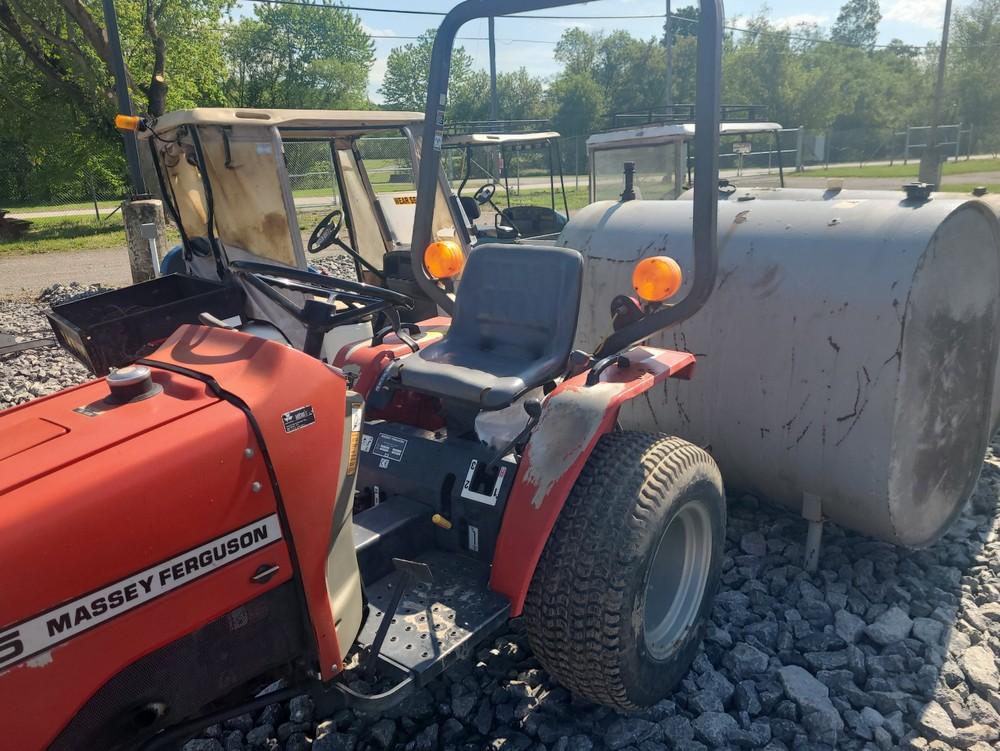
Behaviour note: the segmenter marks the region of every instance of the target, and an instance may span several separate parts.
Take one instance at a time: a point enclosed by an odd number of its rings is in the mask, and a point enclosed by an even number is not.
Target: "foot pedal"
[[[429,584],[433,582],[433,576],[430,567],[425,563],[394,558],[393,564],[398,573],[397,580],[392,598],[378,627],[374,640],[371,645],[366,659],[365,674],[369,680],[375,677],[380,652],[393,621],[403,595],[416,582]]]
[[[500,629],[508,619],[509,603],[505,597],[489,589],[489,565],[459,554],[436,550],[419,555],[415,563],[427,565],[433,573],[433,581],[411,581],[406,592],[399,588],[400,574],[392,573],[366,588],[370,609],[368,618],[358,638],[359,647],[366,649],[388,674],[412,676],[418,685],[424,685],[441,672],[448,664],[469,654],[477,645]],[[376,652],[375,648],[380,632],[384,632]]]

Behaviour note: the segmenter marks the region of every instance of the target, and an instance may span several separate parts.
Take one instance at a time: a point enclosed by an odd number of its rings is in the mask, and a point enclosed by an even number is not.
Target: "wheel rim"
[[[707,504],[700,500],[692,500],[680,509],[664,530],[647,570],[643,601],[644,642],[648,651],[654,659],[662,660],[669,656],[697,621],[708,579],[712,550],[712,526]]]

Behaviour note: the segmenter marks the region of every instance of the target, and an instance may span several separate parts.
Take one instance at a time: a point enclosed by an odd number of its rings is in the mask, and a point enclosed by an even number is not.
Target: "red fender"
[[[546,398],[539,423],[533,432],[524,454],[508,501],[496,547],[490,583],[490,588],[510,598],[512,617],[521,614],[527,592],[540,556],[571,489],[600,437],[614,429],[621,405],[650,389],[654,385],[670,377],[689,379],[694,371],[695,357],[689,353],[641,347],[629,352],[630,367],[624,369],[613,366],[604,371],[598,384],[586,386],[588,372],[566,380]]]

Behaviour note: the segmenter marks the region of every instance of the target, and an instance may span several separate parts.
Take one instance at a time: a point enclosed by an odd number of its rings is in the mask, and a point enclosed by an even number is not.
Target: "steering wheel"
[[[322,251],[335,243],[343,222],[343,212],[339,209],[335,209],[323,218],[312,231],[308,243],[308,252],[315,253]]]
[[[318,223],[311,234],[308,243],[307,250],[311,253],[317,253],[331,246],[336,245],[351,256],[362,266],[384,282],[386,277],[383,271],[377,268],[359,253],[350,247],[339,238],[339,232],[343,223],[343,212],[337,209],[331,212]]]
[[[335,327],[357,322],[381,312],[394,321],[399,321],[398,308],[410,310],[414,304],[411,298],[400,293],[372,285],[292,268],[248,261],[231,261],[230,266],[240,278],[271,300],[306,327],[305,353],[318,358],[321,352],[324,335]],[[279,290],[289,290],[306,295],[305,302],[300,306]],[[314,299],[315,295],[326,299],[321,301]]]
[[[480,205],[483,205],[491,201],[497,189],[496,183],[486,183],[476,190],[473,196],[474,200]]]

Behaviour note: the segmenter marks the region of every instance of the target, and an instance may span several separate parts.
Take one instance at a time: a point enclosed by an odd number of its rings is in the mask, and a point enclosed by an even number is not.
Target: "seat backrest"
[[[476,247],[468,259],[459,288],[448,338],[462,346],[544,364],[547,380],[559,374],[564,368],[574,341],[582,285],[583,263],[581,255],[573,249],[546,246],[486,244]]]
[[[527,237],[559,234],[566,223],[566,219],[550,207],[536,206],[513,206],[502,210],[501,215],[514,225],[521,234]]]

